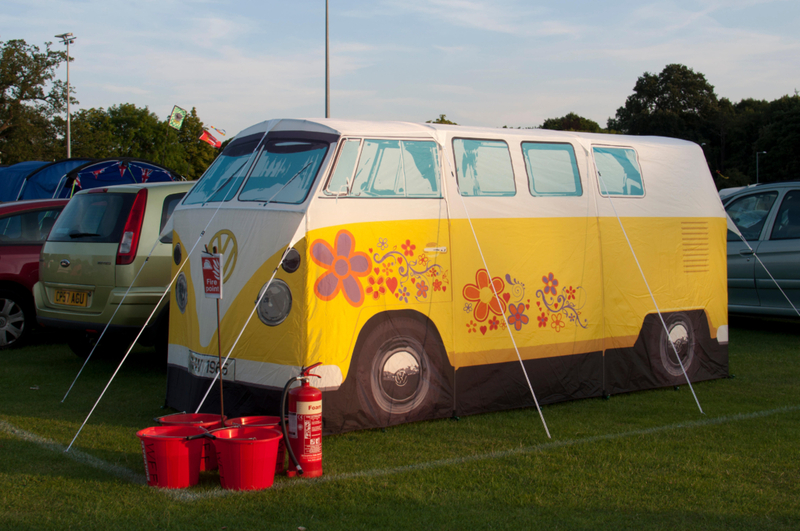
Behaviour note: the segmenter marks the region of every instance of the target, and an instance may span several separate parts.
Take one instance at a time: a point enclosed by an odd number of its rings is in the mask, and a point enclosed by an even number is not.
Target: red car
[[[0,349],[20,344],[36,324],[35,308],[32,293],[33,285],[38,281],[40,251],[55,220],[68,202],[68,199],[48,199],[44,200],[19,201],[0,204]]]

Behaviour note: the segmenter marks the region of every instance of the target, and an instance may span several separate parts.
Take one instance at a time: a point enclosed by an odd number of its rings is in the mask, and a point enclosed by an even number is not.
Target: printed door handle
[[[754,254],[754,251],[751,249],[744,249],[739,251],[739,254],[743,256],[749,256]]]
[[[447,248],[445,247],[425,247],[423,252],[430,253],[445,253],[447,252]]]

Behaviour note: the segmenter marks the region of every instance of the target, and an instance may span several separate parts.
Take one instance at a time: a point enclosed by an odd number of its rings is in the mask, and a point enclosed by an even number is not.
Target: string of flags
[[[206,126],[203,132],[199,138],[199,140],[206,142],[216,148],[220,148],[226,134],[225,130],[217,128],[213,126]],[[176,105],[175,105],[171,113],[167,124],[177,130],[180,130],[186,117],[189,113],[184,109]]]
[[[222,138],[226,136],[225,130],[217,128],[213,126],[209,126],[204,129],[204,131],[198,140],[204,141],[216,148],[220,148],[222,143],[215,134]],[[213,129],[214,133],[211,132]]]

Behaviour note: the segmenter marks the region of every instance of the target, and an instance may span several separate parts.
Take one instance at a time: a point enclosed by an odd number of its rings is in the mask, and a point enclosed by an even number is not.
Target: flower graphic
[[[419,265],[424,266],[428,261],[428,257],[423,254],[421,255],[419,255],[418,260]]]
[[[549,273],[549,276],[543,276],[542,279],[545,285],[544,292],[546,294],[550,293],[554,296],[557,296],[556,290],[558,283],[557,279],[555,279],[553,273]]]
[[[501,296],[505,286],[504,281],[499,277],[490,278],[488,273],[485,269],[481,269],[476,272],[476,284],[466,284],[462,290],[462,294],[465,299],[471,302],[475,303],[474,318],[479,322],[485,321],[489,316],[490,312],[496,315],[501,316],[505,314],[506,308],[506,303]]]
[[[468,331],[468,333],[471,333],[476,332],[477,328],[477,323],[476,323],[472,320],[470,320],[470,322],[466,324]]]
[[[389,263],[388,261],[384,263],[382,267],[382,271],[385,275],[389,276],[393,273],[393,269],[390,262]]]
[[[529,320],[528,316],[524,315],[525,305],[523,304],[513,305],[515,304],[509,304],[509,311],[508,324],[514,326],[517,331],[521,330],[523,324],[528,324]]]
[[[355,252],[355,238],[348,230],[340,230],[335,237],[333,247],[327,242],[321,239],[315,240],[310,247],[312,261],[319,266],[326,270],[316,281],[314,285],[314,293],[321,299],[325,301],[331,301],[341,292],[348,303],[355,307],[359,307],[364,301],[364,290],[359,279],[369,274],[371,267],[370,259],[365,252]]]
[[[567,295],[567,299],[570,300],[574,300],[575,298],[576,290],[571,286],[569,286],[569,287],[565,289],[565,291]]]
[[[376,278],[371,275],[368,279],[369,286],[366,288],[366,292],[369,296],[371,294],[374,299],[378,299],[381,295],[385,294],[386,290],[384,284],[384,277],[380,276]]]
[[[387,238],[379,238],[378,243],[378,247],[380,250],[384,250],[388,247],[388,243]]]
[[[404,286],[397,290],[396,297],[400,300],[407,303],[408,302],[408,298],[410,295],[410,291],[409,293],[408,289]]]
[[[406,240],[406,243],[401,245],[402,249],[404,250],[404,254],[407,256],[414,256],[414,250],[416,249],[416,245],[412,244],[411,244],[410,240]]]
[[[430,269],[429,273],[431,277],[436,277],[438,276],[438,272],[436,268],[431,268],[433,269]]]
[[[439,280],[435,280],[433,283],[434,292],[435,291],[442,291],[442,282]],[[471,309],[471,304],[470,306],[470,310],[467,311],[470,311]]]
[[[470,303],[465,303],[464,308],[463,307],[464,312],[468,313],[472,311],[472,304]]]
[[[539,316],[537,317],[540,329],[542,327],[546,327],[547,325],[548,318],[544,312]]]
[[[417,290],[417,297],[420,298],[418,297],[426,298],[427,296],[427,292],[429,288],[427,284],[426,284],[424,280],[422,280],[416,284]]]
[[[496,317],[492,317],[492,318],[489,322],[489,326],[490,330],[494,330],[498,329],[500,323]]]
[[[551,326],[553,328],[557,331],[555,332],[560,332],[566,325],[566,324],[563,320],[563,316],[559,314],[555,314],[552,321]]]

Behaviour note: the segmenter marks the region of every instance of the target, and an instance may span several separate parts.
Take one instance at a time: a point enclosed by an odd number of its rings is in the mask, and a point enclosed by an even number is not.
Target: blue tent
[[[124,184],[148,182],[165,182],[179,180],[183,180],[181,176],[162,166],[142,159],[126,157],[118,157],[89,162],[70,171],[66,177],[65,188],[75,191],[120,184]]]
[[[20,192],[19,199],[23,200],[53,198],[56,197],[69,197],[70,189],[65,186],[67,175],[70,171],[93,160],[88,158],[72,158],[70,159],[65,159],[47,164],[36,169],[27,176]]]
[[[48,164],[43,161],[25,161],[4,168],[0,168],[0,201],[4,202],[17,200],[21,188],[26,177],[32,172],[42,166]]]

